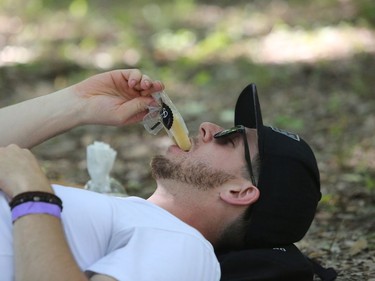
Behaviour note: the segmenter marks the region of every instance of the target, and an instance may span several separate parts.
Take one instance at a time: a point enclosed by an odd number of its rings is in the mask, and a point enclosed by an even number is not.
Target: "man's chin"
[[[176,173],[176,169],[178,165],[175,164],[165,156],[163,155],[157,155],[152,158],[151,163],[151,167],[152,177],[157,180],[158,179],[169,179],[173,178]]]
[[[202,162],[192,163],[183,158],[179,159],[180,163],[175,157],[173,162],[168,156],[159,155],[154,157],[151,162],[151,166],[152,176],[157,180],[171,180],[190,185],[191,186],[195,186],[197,189],[204,190],[210,189],[221,185],[235,178],[235,176],[220,170],[213,169],[207,164]]]

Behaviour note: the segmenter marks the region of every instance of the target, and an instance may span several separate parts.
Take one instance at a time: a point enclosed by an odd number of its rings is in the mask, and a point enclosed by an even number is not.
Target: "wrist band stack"
[[[12,219],[13,223],[18,219],[23,216],[33,214],[47,214],[59,218],[61,217],[61,212],[63,208],[61,199],[54,194],[46,192],[27,192],[16,195],[10,202],[9,205],[11,209],[12,213]]]

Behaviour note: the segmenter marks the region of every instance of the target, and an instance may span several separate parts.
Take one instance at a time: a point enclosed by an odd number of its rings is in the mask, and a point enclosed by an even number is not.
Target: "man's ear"
[[[220,193],[220,198],[224,201],[230,204],[235,205],[247,205],[255,203],[258,199],[260,194],[259,189],[253,185],[248,183],[247,185],[231,185],[226,188],[221,192]]]

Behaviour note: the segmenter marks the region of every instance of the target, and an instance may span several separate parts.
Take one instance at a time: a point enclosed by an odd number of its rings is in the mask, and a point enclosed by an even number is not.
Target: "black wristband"
[[[63,207],[62,204],[62,200],[59,197],[52,193],[46,192],[41,192],[37,191],[35,192],[27,192],[21,193],[15,196],[9,203],[10,208],[12,209],[17,206],[23,203],[28,202],[43,202],[58,205],[62,211]]]

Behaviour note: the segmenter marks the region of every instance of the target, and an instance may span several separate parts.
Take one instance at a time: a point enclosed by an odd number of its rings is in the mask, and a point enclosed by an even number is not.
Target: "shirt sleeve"
[[[88,275],[101,274],[110,276],[120,281],[190,281],[194,280],[217,281],[220,279],[220,267],[211,245],[192,235],[176,232],[168,232],[163,230],[137,229],[127,245],[110,253],[98,261],[87,269]]]

